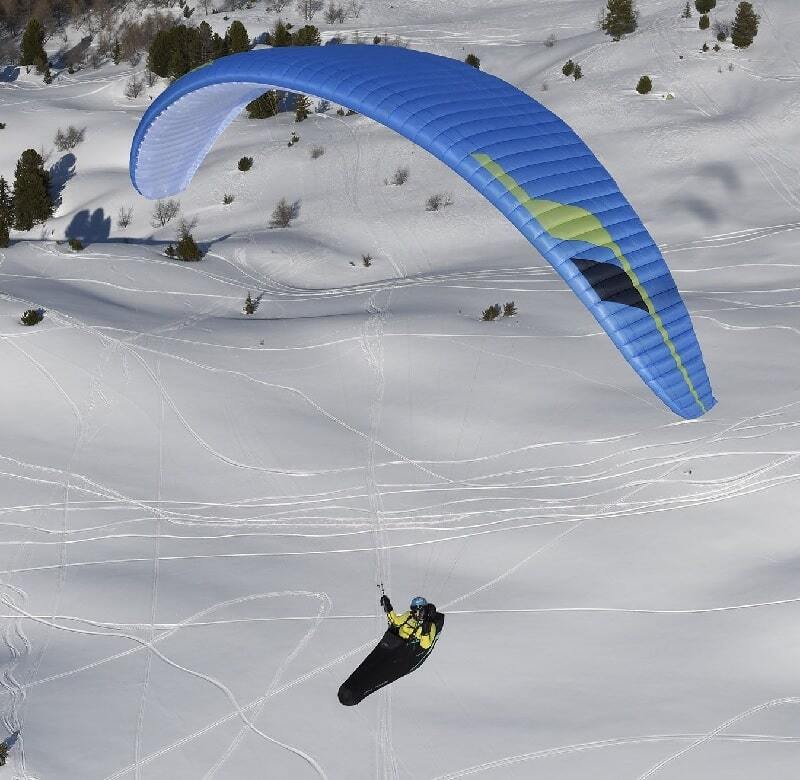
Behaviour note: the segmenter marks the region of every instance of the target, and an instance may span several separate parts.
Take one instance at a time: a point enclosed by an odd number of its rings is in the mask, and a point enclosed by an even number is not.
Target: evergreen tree
[[[44,37],[44,31],[41,24],[37,19],[32,17],[28,23],[22,38],[20,65],[35,65],[41,73],[46,69],[41,66],[43,62],[46,68],[47,58],[43,47]]]
[[[637,12],[634,6],[633,0],[607,0],[607,5],[602,18],[601,27],[607,34],[611,35],[614,40],[618,40],[625,34],[634,32],[637,28],[638,23]]]
[[[741,48],[746,48],[751,45],[758,31],[758,25],[760,17],[754,12],[752,3],[743,1],[739,3],[736,13],[731,32],[731,40],[736,47]]]
[[[30,230],[36,223],[44,223],[52,214],[54,209],[52,200],[49,193],[50,183],[49,174],[44,170],[42,157],[34,150],[29,148],[23,152],[17,164],[15,172],[13,205],[14,221],[14,228],[21,230]]]
[[[469,53],[465,59],[465,63],[477,69],[480,69],[480,60],[475,54]]]
[[[113,61],[115,65],[119,65],[122,59],[121,47],[120,43],[118,39],[116,39],[113,48]]]
[[[578,80],[582,78],[583,76],[582,69],[580,65],[576,64],[574,68],[573,75],[574,80]]]
[[[251,47],[248,33],[245,27],[240,21],[236,20],[231,25],[227,31],[225,37],[225,41],[230,54],[249,51]]]
[[[295,122],[303,122],[308,116],[311,108],[309,98],[305,95],[301,94],[296,97],[295,108]]]
[[[247,104],[246,109],[250,118],[257,119],[263,119],[275,116],[278,112],[279,104],[278,93],[275,91],[269,91]]]
[[[636,91],[640,94],[646,94],[650,92],[652,88],[652,82],[649,76],[643,75],[638,82],[636,87]]]
[[[243,310],[247,315],[254,315],[256,308],[256,306],[249,292],[246,299]]]
[[[321,46],[321,39],[319,30],[316,26],[308,24],[299,29],[292,37],[292,43],[296,46]]]
[[[575,68],[575,64],[573,60],[569,59],[562,68],[562,72],[564,76],[569,76],[573,75]]]
[[[699,20],[699,29],[704,30],[708,29],[710,25],[710,20],[707,14],[702,14]]]
[[[0,177],[0,248],[7,248],[10,244],[10,239],[9,234],[10,230],[13,226],[13,205],[7,182],[3,177]]]
[[[292,36],[289,30],[291,25],[287,26],[281,19],[278,19],[275,24],[272,34],[272,43],[273,47],[286,47],[292,45]]]
[[[169,68],[172,49],[172,39],[171,30],[159,30],[154,37],[149,47],[148,53],[147,64],[148,69],[154,73],[162,77],[167,77],[169,73]]]
[[[697,10],[700,14],[707,14],[716,7],[716,0],[695,0],[695,6]]]
[[[686,0],[685,6],[683,11],[681,15],[682,18],[691,18],[692,14],[691,13],[691,5],[689,0]]]
[[[179,259],[185,261],[199,261],[202,257],[202,253],[193,238],[191,234],[187,232],[178,242],[175,249],[175,256]]]

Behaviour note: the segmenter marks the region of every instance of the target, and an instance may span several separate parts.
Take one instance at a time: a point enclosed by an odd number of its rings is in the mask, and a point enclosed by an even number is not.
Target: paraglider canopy
[[[594,316],[639,376],[672,411],[685,418],[699,418],[715,404],[703,359],[688,312],[658,248],[611,176],[583,141],[563,121],[526,94],[506,82],[456,60],[397,47],[344,45],[323,47],[293,47],[253,51],[225,57],[192,72],[175,82],[149,106],[135,134],[130,155],[130,175],[136,190],[151,199],[183,191],[215,141],[246,104],[271,88],[317,96],[346,106],[389,127],[439,158],[485,196],[543,255]]]

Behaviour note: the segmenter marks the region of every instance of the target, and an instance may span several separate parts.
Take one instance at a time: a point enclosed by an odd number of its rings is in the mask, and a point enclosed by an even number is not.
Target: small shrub
[[[117,218],[117,226],[122,229],[126,228],[131,224],[132,218],[133,208],[131,207],[127,209],[124,207],[120,207]]]
[[[709,48],[708,44],[704,42],[703,47],[702,45],[701,51],[706,52],[710,49]]]
[[[0,122],[0,130],[2,130],[6,128],[6,123]]]
[[[223,205],[229,205],[235,200],[234,195],[226,193],[223,196]]]
[[[722,49],[721,48],[718,43],[713,46],[713,50],[716,52],[718,52]]]
[[[410,172],[409,168],[405,166],[401,166],[396,169],[391,178],[391,184],[396,186],[400,186],[404,184],[409,178]]]
[[[323,113],[327,112],[330,108],[330,102],[322,98],[317,104],[315,111],[317,113]]]
[[[43,320],[45,311],[42,307],[37,309],[31,309],[27,310],[21,315],[20,320],[21,324],[27,326],[34,326]]]
[[[482,321],[491,321],[496,320],[500,316],[501,312],[501,308],[499,304],[493,304],[484,310],[481,317]]]
[[[639,80],[636,87],[636,91],[640,94],[646,94],[650,92],[652,88],[652,82],[649,76],[643,75]]]
[[[173,258],[175,257],[175,251],[174,247],[170,244],[166,247],[165,252],[166,256]]]
[[[248,315],[254,314],[257,310],[259,306],[264,294],[263,292],[254,299],[253,299],[248,291],[247,297],[245,303],[243,307],[243,312]],[[261,343],[263,344],[263,340]]]
[[[144,80],[133,76],[127,81],[124,93],[127,98],[134,99],[140,96],[144,89]]]
[[[243,172],[248,171],[252,168],[253,162],[253,158],[245,156],[240,158],[238,162],[238,170]]]
[[[86,127],[79,129],[70,125],[66,131],[59,128],[54,139],[54,144],[59,151],[67,151],[73,149],[83,142],[85,135]]]
[[[341,117],[345,115],[345,111],[342,107],[338,107],[336,111],[336,115]]]
[[[548,48],[553,48],[558,40],[556,34],[551,32],[543,42],[543,45]]]
[[[727,40],[731,33],[731,20],[722,20],[718,19],[713,22],[711,30],[716,34],[717,40],[721,42]]]
[[[583,75],[581,66],[578,64],[576,64],[574,69],[573,76],[576,81],[582,78]]]
[[[514,301],[510,301],[505,303],[503,307],[503,317],[512,317],[517,315],[518,311]]]
[[[382,41],[382,40],[381,36],[377,35],[373,37],[373,44],[375,45],[379,45]]]
[[[475,55],[470,52],[465,59],[465,63],[477,69],[480,69],[480,59]]]
[[[691,13],[691,5],[689,1],[690,0],[686,0],[685,6],[681,15],[682,18],[691,18],[692,14]]]
[[[718,33],[717,34],[717,41],[721,42],[725,41],[727,37],[724,33],[720,32]]]
[[[84,249],[84,245],[79,238],[69,238],[68,243],[70,247],[73,251],[80,251]]]
[[[310,155],[312,159],[317,159],[324,155],[325,151],[324,147],[320,146],[313,146],[310,151]]]
[[[158,200],[155,205],[152,215],[152,223],[154,227],[163,227],[169,222],[176,217],[180,210],[180,201],[171,199],[169,200]]]
[[[708,29],[710,25],[710,20],[707,14],[703,14],[699,20],[699,29],[704,30]]]
[[[369,254],[365,254],[363,255],[362,256],[362,263],[364,267],[369,267],[372,265],[373,259],[371,255]]]
[[[199,261],[203,256],[201,251],[191,234],[186,232],[180,239],[175,248],[175,257],[180,260],[185,261]]]
[[[562,71],[563,75],[568,76],[573,75],[575,67],[575,63],[570,59],[562,66]]]
[[[438,211],[452,204],[453,203],[452,196],[448,193],[436,193],[428,197],[425,206],[426,210],[431,212]]]
[[[345,112],[345,116],[350,116],[357,115],[357,113],[355,110],[351,109],[347,109]]]
[[[291,222],[299,216],[300,210],[300,201],[289,203],[285,198],[281,198],[274,208],[269,224],[270,228],[286,228],[290,226]]]

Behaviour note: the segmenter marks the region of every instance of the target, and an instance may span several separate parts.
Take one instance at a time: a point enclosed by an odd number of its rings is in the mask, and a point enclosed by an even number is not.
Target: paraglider
[[[607,170],[567,124],[528,95],[492,75],[453,59],[397,47],[345,45],[325,47],[292,47],[253,51],[224,57],[177,80],[149,106],[135,134],[130,155],[130,176],[138,192],[153,200],[183,191],[217,138],[246,105],[266,91],[277,89],[311,95],[337,103],[390,127],[441,160],[479,191],[535,246],[591,312],[638,375],[673,412],[687,419],[700,417],[715,404],[702,354],[687,310],[659,249]]]
[[[339,702],[346,706],[356,705],[372,693],[417,669],[429,656],[443,629],[444,615],[423,597],[419,596],[412,599],[408,611],[399,614],[395,612],[388,597],[384,593],[379,601],[387,616],[388,628],[378,644],[359,666],[341,686],[338,692]]]

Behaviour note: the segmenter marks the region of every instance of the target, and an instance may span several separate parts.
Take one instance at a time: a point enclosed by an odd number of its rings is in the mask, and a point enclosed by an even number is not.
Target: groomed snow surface
[[[51,86],[23,70],[0,85],[0,172],[9,179],[24,148],[50,149],[57,127],[86,126],[86,139],[66,162],[55,149],[49,159],[65,180],[57,215],[0,252],[0,515],[3,723],[8,734],[20,729],[3,776],[33,780],[249,778],[532,778],[552,780],[786,780],[800,767],[798,456],[800,452],[800,260],[796,251],[800,214],[800,23],[795,0],[757,0],[762,26],[751,50],[700,53],[714,39],[680,16],[680,0],[640,0],[641,29],[617,44],[595,29],[601,0],[450,0],[441,2],[369,2],[357,24],[362,35],[400,34],[418,48],[463,59],[467,52],[565,118],[605,162],[663,249],[692,315],[719,405],[698,422],[680,422],[653,397],[577,300],[523,238],[455,174],[401,138],[360,116],[235,120],[181,198],[183,214],[200,219],[194,235],[209,253],[201,263],[183,264],[162,255],[176,227],[151,228],[152,204],[135,195],[127,176],[129,141],[155,87],[134,101],[123,97],[129,64],[59,74]],[[335,692],[384,630],[376,585],[382,579],[397,606],[421,592],[447,613],[447,629],[422,669],[352,709],[340,706]],[[287,230],[267,229],[278,198],[301,201],[300,218]],[[516,318],[482,324],[481,310],[514,299]],[[270,27],[274,17],[256,9],[240,14],[252,35]],[[455,202],[437,214],[424,211],[426,197],[447,190]],[[18,324],[23,309],[46,307],[46,320],[32,329]],[[76,254],[62,240],[80,224],[91,242]],[[265,295],[253,318],[240,313],[247,292]],[[560,75],[568,57],[584,69],[579,83]],[[404,164],[411,176],[401,188],[382,183]],[[654,92],[640,97],[633,89],[642,73],[653,77]],[[119,206],[134,208],[131,226],[116,227]],[[719,0],[714,17],[732,17],[735,1]],[[244,154],[255,157],[252,171],[235,170]]]

